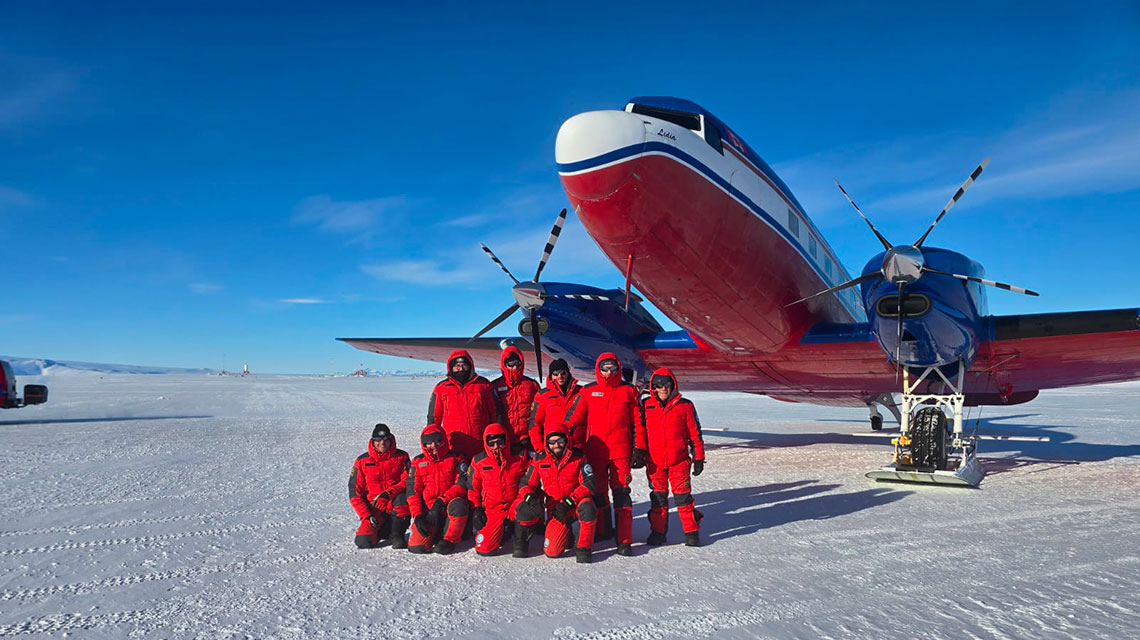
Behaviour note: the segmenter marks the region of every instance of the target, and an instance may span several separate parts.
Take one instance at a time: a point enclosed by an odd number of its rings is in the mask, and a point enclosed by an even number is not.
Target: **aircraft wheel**
[[[883,426],[883,418],[880,416],[872,416],[870,419],[870,426],[873,431],[878,431],[882,430]]]
[[[937,407],[927,407],[917,412],[914,416],[911,431],[911,450],[913,464],[917,467],[927,469],[945,469],[947,465],[948,453],[948,444],[946,422],[946,417],[943,411]]]

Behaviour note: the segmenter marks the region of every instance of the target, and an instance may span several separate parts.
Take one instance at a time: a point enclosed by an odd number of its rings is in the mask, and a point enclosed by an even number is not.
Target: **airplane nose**
[[[641,153],[646,141],[646,130],[639,116],[622,111],[609,110],[583,113],[570,118],[561,126],[556,139],[556,159],[563,184],[570,197],[583,200],[596,200],[614,193],[633,175],[637,161],[620,161]]]

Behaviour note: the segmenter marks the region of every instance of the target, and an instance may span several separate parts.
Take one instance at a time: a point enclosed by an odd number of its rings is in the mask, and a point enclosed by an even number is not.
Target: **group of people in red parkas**
[[[349,500],[361,521],[354,541],[359,548],[374,548],[387,539],[393,548],[419,553],[450,554],[468,531],[475,534],[475,553],[496,556],[513,537],[513,557],[528,557],[531,534],[544,531],[543,551],[549,557],[558,557],[570,546],[575,521],[579,525],[574,547],[577,562],[590,563],[595,539],[616,538],[618,556],[632,556],[632,469],[645,468],[650,487],[649,545],[665,544],[668,521],[667,497],[671,489],[687,546],[699,546],[700,511],[695,508],[690,479],[703,473],[705,455],[700,424],[693,403],[680,395],[676,379],[668,369],[657,369],[650,378],[650,394],[645,398],[623,378],[620,360],[612,353],[601,353],[595,364],[595,381],[583,386],[575,380],[565,359],[551,362],[545,389],[523,373],[524,357],[520,350],[510,345],[500,354],[501,376],[491,381],[476,373],[471,355],[463,350],[454,351],[447,360],[447,377],[435,386],[428,405],[427,424],[420,436],[421,453],[413,458],[399,448],[387,424],[375,424],[367,452],[357,457],[349,478]]]

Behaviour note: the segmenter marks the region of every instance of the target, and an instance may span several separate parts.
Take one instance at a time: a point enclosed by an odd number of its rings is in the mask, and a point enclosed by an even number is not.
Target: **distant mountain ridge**
[[[6,356],[0,356],[0,360],[9,362],[16,376],[48,376],[93,373],[168,374],[213,374],[214,370],[203,368],[185,368],[98,363],[72,361],[58,361],[49,359]]]

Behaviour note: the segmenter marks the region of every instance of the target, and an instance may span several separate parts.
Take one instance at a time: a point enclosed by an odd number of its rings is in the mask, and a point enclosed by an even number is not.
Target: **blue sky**
[[[368,355],[333,340],[339,336],[470,335],[511,303],[506,279],[476,246],[483,240],[519,275],[532,273],[553,218],[566,201],[557,179],[553,149],[558,126],[576,112],[621,107],[633,95],[675,95],[699,102],[729,124],[784,178],[851,270],[859,270],[878,245],[832,184],[836,176],[889,239],[913,242],[981,158],[993,156],[986,173],[932,236],[930,244],[961,250],[985,265],[991,277],[1042,291],[1037,299],[992,290],[991,311],[997,314],[1140,306],[1135,257],[1140,219],[1140,8],[1134,3],[1044,3],[935,4],[902,10],[897,3],[581,3],[503,8],[444,2],[428,9],[342,4],[148,3],[111,7],[88,3],[16,2],[0,8],[0,235],[7,292],[0,308],[0,353],[61,359],[194,367],[241,366],[264,372],[318,373],[357,367],[422,369],[420,363]],[[543,278],[617,287],[623,281],[572,217]]]

